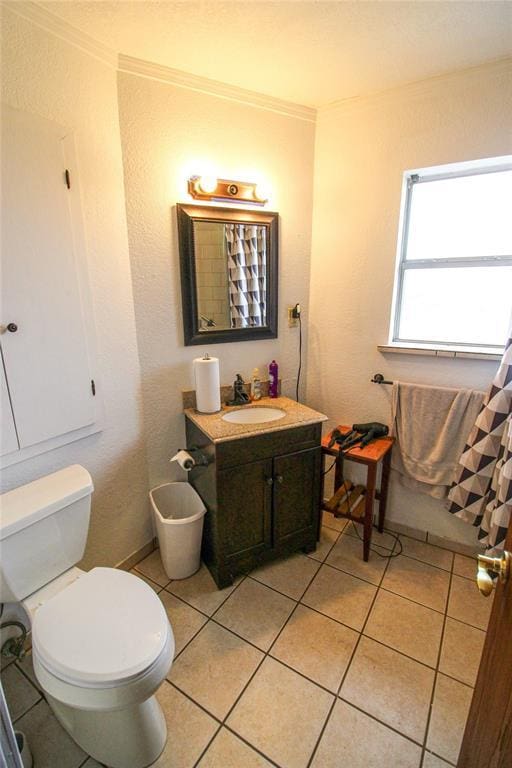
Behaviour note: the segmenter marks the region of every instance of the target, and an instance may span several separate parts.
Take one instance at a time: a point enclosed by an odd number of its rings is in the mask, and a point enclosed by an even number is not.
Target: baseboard
[[[419,541],[426,542],[432,545],[460,554],[471,557],[475,557],[478,553],[482,553],[486,547],[464,543],[448,538],[444,537],[400,523],[390,520],[386,520],[384,526],[387,530],[410,537]],[[378,518],[376,515],[374,521],[376,525]]]
[[[396,533],[405,535],[409,537],[423,542],[427,542],[427,532],[412,527],[407,525],[395,522],[391,520],[385,520],[385,528]]]
[[[116,568],[129,571],[139,562],[151,553],[156,547],[156,539],[153,539],[144,545],[129,556],[115,565]]]
[[[475,545],[463,543],[450,539],[429,533],[427,535],[427,542],[432,545],[452,551],[456,553],[471,557],[473,557],[484,552],[486,546],[477,544]]]

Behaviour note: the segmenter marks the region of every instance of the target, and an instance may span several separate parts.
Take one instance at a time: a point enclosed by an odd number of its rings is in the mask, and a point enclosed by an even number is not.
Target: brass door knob
[[[485,596],[489,596],[493,590],[493,580],[490,573],[498,575],[499,580],[503,583],[508,580],[511,570],[512,554],[505,550],[501,557],[491,557],[483,555],[478,555],[477,585],[481,593]]]

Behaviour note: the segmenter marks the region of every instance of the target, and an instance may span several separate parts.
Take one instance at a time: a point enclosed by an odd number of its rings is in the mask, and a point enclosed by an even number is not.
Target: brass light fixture
[[[213,201],[219,200],[223,201],[230,200],[260,205],[264,205],[268,201],[268,197],[263,189],[255,183],[222,179],[218,179],[208,176],[193,176],[188,181],[188,191],[193,199]]]

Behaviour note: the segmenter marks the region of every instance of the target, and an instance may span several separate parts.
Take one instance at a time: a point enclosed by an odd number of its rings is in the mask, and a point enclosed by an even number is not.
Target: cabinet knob
[[[18,327],[16,323],[15,323],[12,322],[7,325],[7,330],[12,333],[15,333],[18,329]]]
[[[283,482],[283,476],[281,475],[277,475],[275,478],[276,481],[280,484],[284,483]]]
[[[266,484],[270,486],[272,486],[274,481],[272,477],[268,477],[267,479],[266,477]]]

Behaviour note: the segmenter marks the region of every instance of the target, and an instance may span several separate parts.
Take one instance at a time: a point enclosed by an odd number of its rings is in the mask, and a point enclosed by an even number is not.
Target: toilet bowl
[[[75,567],[84,550],[76,540],[87,532],[92,481],[83,467],[73,466],[3,495],[0,528],[2,559],[0,566],[0,601],[21,601],[31,622],[34,671],[51,707],[62,726],[85,752],[109,768],[144,768],[152,764],[164,749],[167,735],[165,720],[155,694],[168,672],[174,655],[174,637],[164,608],[156,593],[141,579],[122,570],[100,567],[84,572]]]
[[[167,616],[160,600],[148,585],[132,574],[109,568],[96,568],[84,574],[36,610],[32,626],[32,640],[34,671],[57,718],[79,746],[92,757],[112,768],[138,768],[149,765],[157,759],[166,743],[166,727],[164,718],[154,694],[163,681],[170,667],[174,651],[174,640]]]

